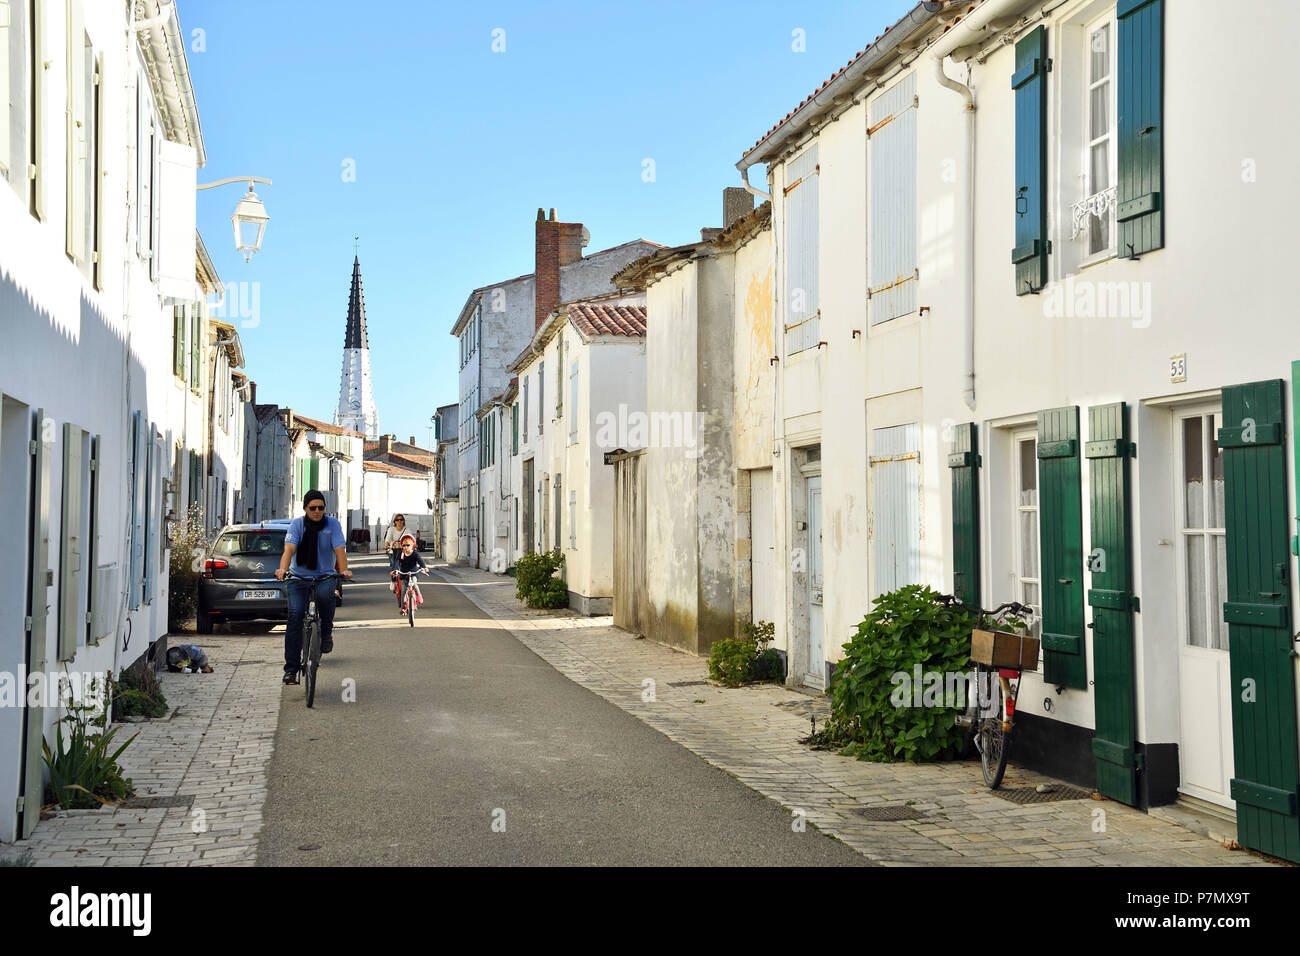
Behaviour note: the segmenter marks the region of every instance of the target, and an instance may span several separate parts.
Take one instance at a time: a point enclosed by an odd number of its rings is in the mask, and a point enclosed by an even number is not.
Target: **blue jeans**
[[[296,671],[300,668],[303,634],[303,623],[307,607],[309,589],[315,588],[317,612],[321,621],[321,634],[323,642],[331,637],[335,609],[334,578],[325,578],[314,584],[298,579],[287,579],[287,621],[285,643],[285,671]]]

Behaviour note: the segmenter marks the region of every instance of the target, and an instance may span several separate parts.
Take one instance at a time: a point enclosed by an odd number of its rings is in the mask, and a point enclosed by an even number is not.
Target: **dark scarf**
[[[304,514],[303,521],[304,529],[297,553],[299,566],[311,571],[317,571],[319,534],[327,528],[327,518],[323,516],[320,520],[314,521]]]

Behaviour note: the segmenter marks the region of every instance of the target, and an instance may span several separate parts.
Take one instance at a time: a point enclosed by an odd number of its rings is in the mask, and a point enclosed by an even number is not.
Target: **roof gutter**
[[[814,120],[834,108],[836,101],[846,99],[886,61],[905,47],[917,31],[933,29],[937,15],[928,11],[925,4],[919,3],[842,72],[831,80],[799,108],[794,115],[743,156],[736,166],[743,174],[751,165],[768,162],[777,155]],[[752,193],[770,198],[767,194],[759,193],[745,181],[746,188]]]

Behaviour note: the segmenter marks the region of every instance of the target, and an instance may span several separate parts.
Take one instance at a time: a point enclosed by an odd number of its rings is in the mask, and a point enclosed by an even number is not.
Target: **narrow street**
[[[358,555],[350,564],[356,574],[336,618],[335,649],[322,663],[316,707],[308,711],[301,686],[285,688],[268,785],[258,865],[627,864],[650,865],[862,865],[866,859],[814,829],[795,833],[790,814],[628,714],[559,674],[450,586],[431,577],[420,584],[426,601],[413,629],[397,616],[380,557]],[[355,681],[355,703],[343,701],[344,681]]]

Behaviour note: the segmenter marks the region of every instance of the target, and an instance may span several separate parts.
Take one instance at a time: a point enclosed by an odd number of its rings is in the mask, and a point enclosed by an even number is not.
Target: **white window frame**
[[[1113,5],[1106,13],[1084,24],[1082,31],[1081,76],[1082,102],[1080,106],[1081,150],[1079,176],[1081,199],[1071,206],[1073,237],[1082,244],[1080,266],[1086,266],[1116,257],[1118,225],[1116,218],[1118,171],[1118,102],[1117,21]],[[1091,74],[1091,59],[1093,36],[1103,29],[1108,30],[1109,46],[1108,74],[1102,81],[1093,81]],[[1108,121],[1106,132],[1097,138],[1092,136],[1092,91],[1106,83],[1110,85],[1107,99]],[[1108,169],[1109,184],[1099,190],[1092,181],[1092,149],[1102,142],[1109,142]],[[1108,247],[1094,252],[1088,252],[1092,216],[1089,209],[1108,217]]]
[[[572,445],[578,443],[578,417],[579,362],[575,360],[570,367],[570,386],[569,390],[570,400],[568,439],[568,444]]]
[[[1034,450],[1035,487],[1041,496],[1041,485],[1036,456],[1038,440],[1036,427],[1012,430],[1011,435],[1010,513],[1012,517],[1011,540],[1012,563],[1010,572],[1012,581],[1012,600],[1027,604],[1033,608],[1031,623],[1031,633],[1038,635],[1041,628],[1043,591],[1042,587],[1041,524],[1041,498],[1032,506],[1022,504],[1020,499],[1022,466],[1021,445],[1022,441],[1032,441]],[[1021,529],[1022,514],[1034,513],[1034,537],[1040,544],[1038,576],[1032,577],[1025,574],[1025,555],[1022,548]],[[1038,597],[1037,604],[1026,601],[1026,586],[1031,584],[1036,588]]]
[[[1222,524],[1223,514],[1218,527],[1188,528],[1185,472],[1185,452],[1184,421],[1200,417],[1203,424],[1202,466],[1205,515],[1213,498],[1213,463],[1209,456],[1207,438],[1214,438],[1222,422],[1222,408],[1218,403],[1183,407],[1176,410],[1174,416],[1174,465],[1175,493],[1172,497],[1176,510],[1174,518],[1178,534],[1176,550],[1180,647],[1228,653],[1229,629],[1222,621],[1222,605],[1227,599],[1226,591],[1212,601],[1210,588],[1206,587],[1201,601],[1206,623],[1207,642],[1213,641],[1212,628],[1218,627],[1222,646],[1191,644],[1191,619],[1192,609],[1189,605],[1187,542],[1192,535],[1200,535],[1215,548],[1206,547],[1203,558],[1207,585],[1210,573],[1218,574],[1214,557],[1217,547],[1216,539],[1225,537],[1226,529]],[[1205,418],[1212,419],[1209,424],[1213,431],[1205,435]]]

